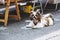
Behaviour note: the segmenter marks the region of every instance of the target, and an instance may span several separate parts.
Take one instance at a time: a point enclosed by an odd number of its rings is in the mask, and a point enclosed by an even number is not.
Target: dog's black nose
[[[34,23],[34,25],[37,25],[37,23]]]
[[[33,18],[34,19],[36,19],[35,15]]]
[[[32,17],[35,18],[35,16]]]

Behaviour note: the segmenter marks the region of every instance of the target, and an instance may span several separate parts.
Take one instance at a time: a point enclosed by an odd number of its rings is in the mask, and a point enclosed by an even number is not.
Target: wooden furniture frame
[[[14,0],[15,5],[16,9],[16,14],[18,15],[9,15],[9,9],[11,1],[12,0],[6,0],[6,9],[4,19],[0,19],[0,22],[4,22],[4,26],[7,26],[8,21],[8,17],[16,18],[19,22],[20,20],[21,19],[19,10],[18,5],[18,1],[16,0]]]

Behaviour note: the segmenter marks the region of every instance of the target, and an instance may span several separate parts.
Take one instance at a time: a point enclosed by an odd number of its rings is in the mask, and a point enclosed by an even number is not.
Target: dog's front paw
[[[31,27],[34,29],[37,27],[35,26]]]
[[[28,28],[32,27],[32,25],[26,25],[27,29]]]
[[[33,25],[31,24],[26,25],[27,28],[32,28]]]
[[[32,29],[41,28],[36,25],[31,28],[34,28]]]

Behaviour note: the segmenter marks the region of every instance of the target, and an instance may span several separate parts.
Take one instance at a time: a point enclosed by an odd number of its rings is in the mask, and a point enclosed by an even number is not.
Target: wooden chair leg
[[[9,12],[10,0],[8,0],[7,3],[6,8],[5,17],[4,22],[4,26],[7,26],[8,18]]]
[[[10,0],[7,0],[6,8],[5,17],[4,19],[0,19],[1,22],[4,22],[4,26],[8,26],[7,25],[8,20],[9,12]],[[19,22],[21,18],[20,16],[19,7],[18,9],[18,4],[17,0],[15,0],[15,3],[17,15],[13,15],[15,16],[12,18],[16,18]]]
[[[20,21],[21,17],[20,18],[20,13],[17,0],[15,0],[15,3],[17,15],[17,20]]]

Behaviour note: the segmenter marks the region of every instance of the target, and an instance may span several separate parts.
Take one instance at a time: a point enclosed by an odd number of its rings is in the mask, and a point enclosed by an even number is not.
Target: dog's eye
[[[33,14],[32,16],[34,16]]]
[[[35,16],[37,16],[36,14]]]
[[[38,14],[34,15],[37,16],[38,16]]]
[[[34,16],[32,13],[31,16]]]

